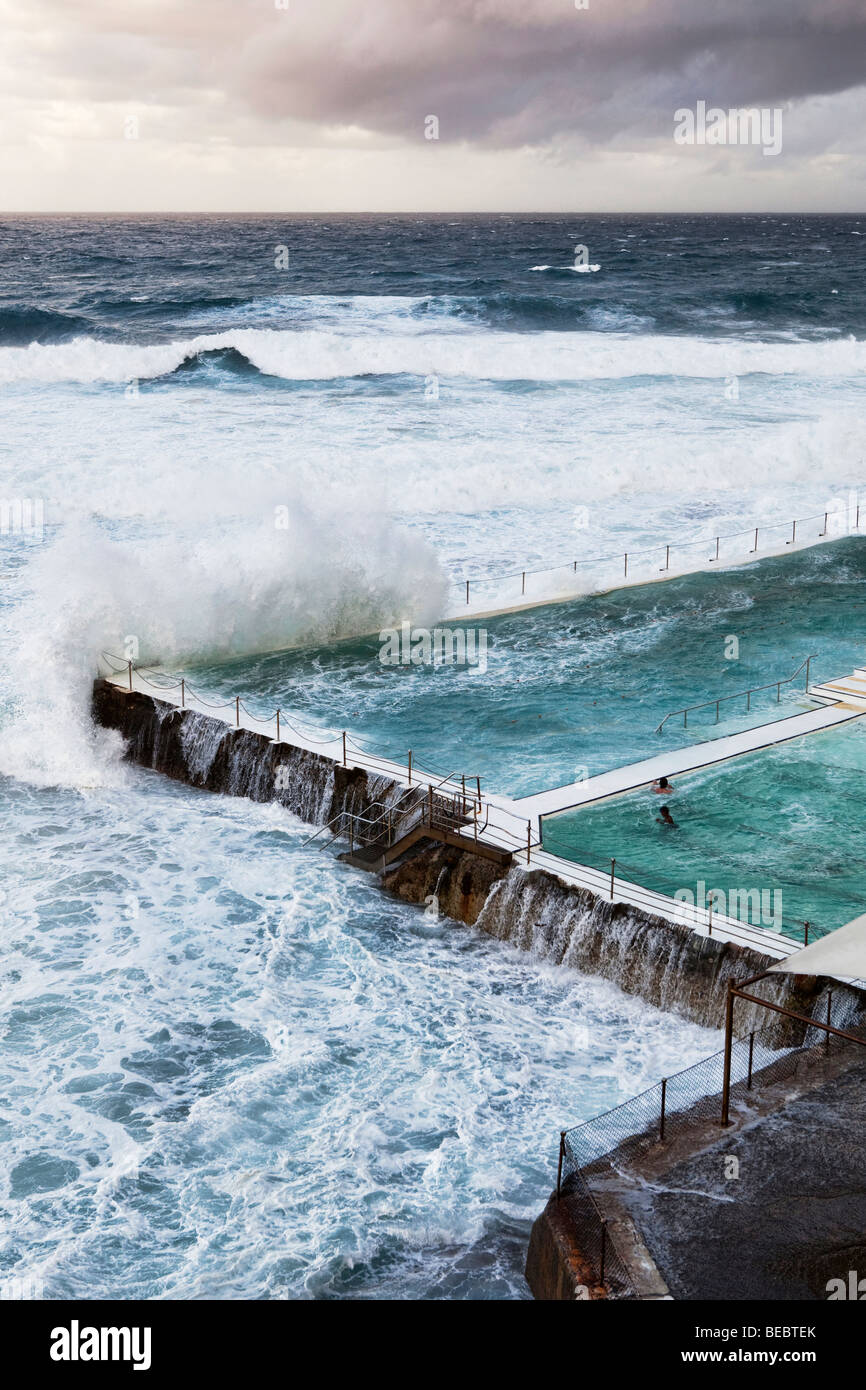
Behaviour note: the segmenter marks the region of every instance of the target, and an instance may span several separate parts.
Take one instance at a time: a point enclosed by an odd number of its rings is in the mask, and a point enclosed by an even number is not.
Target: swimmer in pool
[[[674,820],[667,805],[660,806],[660,814],[656,818],[656,822],[673,828],[678,828],[677,824]]]
[[[669,781],[667,777],[660,777],[656,782],[652,784],[651,790],[655,793],[660,794],[672,794],[675,789]]]

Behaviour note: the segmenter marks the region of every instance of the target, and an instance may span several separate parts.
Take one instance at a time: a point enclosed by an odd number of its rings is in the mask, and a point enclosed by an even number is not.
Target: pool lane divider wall
[[[619,885],[613,902],[605,890],[608,876],[535,849],[527,856],[512,841],[513,864],[480,858],[467,838],[466,849],[424,841],[381,875],[384,888],[409,903],[436,903],[440,911],[547,961],[606,979],[655,1006],[709,1027],[721,1026],[728,979],[756,974],[795,949],[795,944],[775,934],[717,917],[712,936],[674,914],[680,905],[636,885]],[[406,810],[407,774],[394,764],[395,774],[342,764],[342,760],[213,717],[102,678],[93,685],[93,713],[97,722],[123,736],[128,760],[202,790],[278,804],[310,824],[323,827],[340,815],[365,817],[373,807],[394,806],[400,815]],[[810,978],[774,976],[779,1001],[804,1010],[820,984]],[[494,825],[504,799],[496,798],[485,835],[505,846],[512,832]],[[417,788],[422,803],[427,787]]]

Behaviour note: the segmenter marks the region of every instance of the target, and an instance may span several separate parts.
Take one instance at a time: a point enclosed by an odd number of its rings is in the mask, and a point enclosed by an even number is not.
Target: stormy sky
[[[0,205],[7,210],[759,210],[866,210],[866,0],[233,0],[0,0]],[[700,102],[711,108],[766,108],[782,111],[782,151],[767,158],[759,145],[675,143],[675,113]]]

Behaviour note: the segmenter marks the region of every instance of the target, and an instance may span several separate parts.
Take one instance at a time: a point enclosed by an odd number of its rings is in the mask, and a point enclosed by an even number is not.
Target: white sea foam
[[[816,377],[853,376],[866,372],[866,343],[849,338],[839,341],[774,343],[641,334],[633,336],[591,332],[546,332],[530,335],[495,331],[357,334],[310,330],[239,329],[156,345],[115,344],[85,337],[66,343],[0,350],[0,382],[120,382],[165,376],[200,354],[234,349],[265,374],[287,380],[306,381],[402,374],[485,380],[581,381],[643,377],[719,378],[760,373]]]
[[[88,694],[101,651],[135,655],[141,662],[174,664],[258,653],[304,643],[321,643],[381,629],[416,614],[412,620],[429,625],[443,610],[447,584],[429,546],[377,515],[315,507],[300,501],[293,508],[289,531],[276,530],[273,522],[239,522],[210,531],[193,543],[182,537],[112,538],[92,523],[70,524],[57,542],[48,546],[28,567],[28,593],[12,611],[4,637],[4,692],[14,711],[0,732],[0,771],[39,785],[89,787],[121,779],[119,737],[91,724]]]

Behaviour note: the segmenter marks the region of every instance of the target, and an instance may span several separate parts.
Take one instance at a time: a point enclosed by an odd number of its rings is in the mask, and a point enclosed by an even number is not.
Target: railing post
[[[781,702],[780,701],[780,692],[781,682],[777,682],[777,703]]]
[[[660,1141],[664,1141],[665,1133],[666,1093],[667,1078],[663,1078],[661,1084],[661,1102],[660,1125],[659,1137]]]
[[[824,538],[827,534],[828,517],[829,513],[825,511],[824,516],[824,527],[823,531],[819,534],[818,538]]]
[[[795,543],[796,539],[796,527],[797,523],[795,519],[792,524],[792,536],[790,540],[785,543],[787,544],[791,544]]]
[[[829,1030],[831,1024],[832,996],[833,992],[829,989],[828,993],[827,1006],[827,1013],[826,1022]],[[828,1031],[826,1035],[826,1048],[829,1052],[831,1040],[831,1033]]]
[[[755,1034],[753,1030],[750,1034],[748,1068],[747,1089],[751,1091],[752,1087],[753,1055]]]
[[[719,712],[720,702],[718,699],[716,702],[716,718],[715,722],[718,723],[719,721]]]
[[[610,901],[612,902],[614,898],[615,866],[616,864],[616,859],[611,859],[610,882]]]
[[[411,786],[412,782],[412,752],[411,748],[408,752],[408,785]]]
[[[755,528],[754,547],[750,553],[756,553],[758,548],[758,540],[759,528],[757,527]]]
[[[466,589],[466,604],[468,605],[470,601],[470,582],[468,579],[465,581]]]
[[[185,681],[182,677],[181,684],[181,708],[183,709],[185,706]]]
[[[809,683],[810,667],[811,657],[808,657],[806,663],[806,669],[805,690],[808,695],[809,689]]]
[[[129,690],[131,693],[133,689],[132,663],[131,659],[128,663]]]
[[[428,784],[428,791],[427,810],[428,814],[428,826],[432,829],[433,821],[433,789],[432,784]]]
[[[522,574],[522,595],[525,595],[525,584],[526,574],[524,571]]]
[[[666,562],[665,566],[660,568],[660,572],[666,572],[670,567],[669,563],[670,555],[670,545],[666,545]]]
[[[804,946],[808,945],[808,941],[809,929],[810,924],[808,920],[804,922]]]
[[[236,727],[240,728],[239,727],[239,697],[236,697]]]
[[[711,895],[709,902],[708,915],[708,931],[709,937],[712,937],[712,921],[714,900]]]
[[[716,549],[715,556],[710,558],[710,562],[718,561],[719,557],[720,537],[716,537]]]
[[[280,740],[280,712],[279,708],[276,712],[276,741],[279,742]]]
[[[388,845],[390,848],[392,841],[392,811],[389,807],[388,816]]]
[[[462,774],[462,814],[466,815],[466,795],[465,774]]]
[[[628,574],[628,553],[624,553],[624,578],[627,578]]]
[[[565,1146],[566,1131],[560,1131],[560,1140],[556,1189],[557,1201],[561,1196],[561,1180]]]
[[[532,827],[531,820],[527,820],[527,864],[529,864],[531,860],[531,845]]]
[[[352,853],[354,849],[354,822],[355,820],[353,812],[350,816],[350,853]]]
[[[729,1113],[730,1089],[732,1050],[733,1034],[733,1018],[734,988],[733,981],[729,980],[726,1005],[725,1024],[725,1036],[721,1125],[726,1128],[730,1124]]]
[[[345,769],[347,764],[346,749],[346,732],[342,731],[342,764]]]

